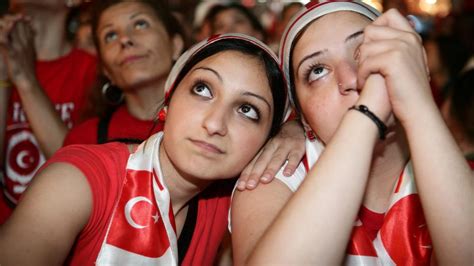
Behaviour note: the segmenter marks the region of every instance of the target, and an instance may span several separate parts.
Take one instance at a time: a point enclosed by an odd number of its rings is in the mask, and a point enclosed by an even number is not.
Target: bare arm
[[[6,128],[7,111],[11,90],[10,86],[8,79],[8,75],[6,70],[6,66],[4,62],[2,57],[0,55],[0,83],[1,81],[0,88],[0,175],[4,168],[3,164],[5,159],[4,149],[5,148],[4,144]]]
[[[233,259],[234,265],[244,265],[248,264],[248,259],[265,231],[270,225],[279,212],[290,198],[292,193],[288,187],[278,180],[275,180],[268,184],[261,184],[256,188],[252,190],[236,191],[232,200],[231,218],[232,234],[232,241]]]
[[[402,53],[398,55],[392,52],[377,53],[373,51],[379,50],[376,45],[367,46],[365,58],[367,62],[360,71],[362,76],[375,71],[382,72],[387,82],[387,86],[391,104],[395,115],[399,120],[403,127],[407,136],[414,169],[416,183],[432,240],[436,258],[441,265],[472,265],[472,236],[474,220],[473,198],[474,192],[473,176],[461,152],[450,133],[442,118],[440,113],[433,100],[424,66],[425,55],[420,40],[413,31],[405,19],[396,10],[390,10],[376,21],[373,26],[367,28],[365,34],[368,39],[378,41],[394,36],[403,41],[400,45]],[[400,62],[399,66],[394,68],[383,62]]]
[[[87,181],[83,174],[76,168],[66,163],[54,163],[46,168],[35,178],[9,220],[0,227],[0,265],[59,265],[64,263],[77,236],[87,222],[92,208],[92,195]]]
[[[27,21],[19,15],[8,15],[0,19],[0,22],[3,26],[0,31],[0,49],[5,59],[8,70],[10,80],[16,87],[21,99],[23,108],[28,118],[29,123],[37,139],[42,150],[48,159],[55,151],[61,147],[68,129],[61,119],[50,100],[38,82],[35,71],[35,54],[33,36],[33,31]]]

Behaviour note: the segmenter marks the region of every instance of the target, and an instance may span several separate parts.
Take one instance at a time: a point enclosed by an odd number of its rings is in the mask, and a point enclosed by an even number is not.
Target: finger
[[[383,72],[383,65],[378,65],[374,62],[382,63],[382,60],[375,60],[380,57],[387,57],[394,49],[397,44],[393,44],[399,41],[393,40],[380,41],[368,43],[361,45],[360,50],[359,64],[357,76],[358,88],[364,88],[367,79],[371,74],[378,73],[382,74],[383,77],[387,74]]]
[[[283,174],[288,177],[294,174],[305,153],[305,151],[304,149],[299,151],[296,150],[291,152],[288,156],[288,162],[284,169]]]
[[[385,76],[389,74],[390,70],[394,70],[396,68],[418,68],[423,71],[418,74],[428,76],[422,50],[420,49],[421,45],[413,46],[407,42],[394,39],[389,40],[379,41],[361,45],[358,75],[358,85],[361,89],[365,83],[366,79],[370,74],[379,73]]]
[[[271,160],[265,168],[260,180],[263,183],[267,183],[271,182],[277,173],[280,169],[285,163],[287,159],[287,152],[281,152],[281,151],[275,153]]]
[[[272,144],[273,141],[270,141],[264,149],[256,161],[250,173],[246,182],[246,189],[252,189],[256,187],[260,181],[261,177],[265,180],[271,180],[272,176],[268,176],[268,173],[264,173],[270,163],[273,157],[278,156],[282,156],[276,153],[276,145]]]
[[[24,21],[19,21],[17,24],[17,33],[18,41],[21,46],[27,46],[29,42],[30,38],[29,30],[30,26]]]
[[[241,190],[241,191],[245,190],[247,184],[247,180],[248,180],[256,162],[262,153],[263,152],[263,148],[252,160],[244,169],[241,173],[241,174],[238,181],[237,182],[237,189]]]
[[[385,26],[393,27],[393,28],[405,31],[415,32],[414,31],[409,22],[398,10],[394,9],[390,9],[379,17],[373,22],[374,25]]]
[[[368,42],[373,41],[388,39],[397,39],[402,40],[407,42],[421,44],[422,42],[421,36],[415,32],[411,31],[405,31],[390,27],[377,25],[372,25],[365,26],[364,33],[364,43]]]

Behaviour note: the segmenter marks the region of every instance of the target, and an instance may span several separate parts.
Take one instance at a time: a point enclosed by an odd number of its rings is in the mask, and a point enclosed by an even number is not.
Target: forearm
[[[0,86],[0,169],[3,169],[4,155],[4,142],[5,138],[6,126],[7,113],[8,103],[10,96],[11,89],[9,88],[1,88]]]
[[[416,121],[410,122],[404,125],[408,139],[412,158],[417,186],[433,244],[435,253],[440,264],[459,265],[470,265],[474,262],[470,256],[472,252],[472,234],[474,218],[473,204],[474,200],[473,176],[461,152],[443,121],[434,103],[420,110],[416,117]]]
[[[361,204],[367,181],[372,158],[373,148],[378,135],[377,128],[370,119],[355,111],[349,111],[345,116],[339,128],[314,167],[310,171],[301,186],[279,215],[274,223],[266,233],[257,247],[251,259],[251,263],[255,265],[272,262],[281,262],[297,264],[317,263],[323,265],[336,265],[342,262],[355,219]]]
[[[18,89],[24,111],[27,117],[29,123],[42,151],[45,155],[48,158],[61,147],[64,139],[68,130],[67,127],[61,119],[50,100],[39,85],[40,84],[34,84],[27,88]]]

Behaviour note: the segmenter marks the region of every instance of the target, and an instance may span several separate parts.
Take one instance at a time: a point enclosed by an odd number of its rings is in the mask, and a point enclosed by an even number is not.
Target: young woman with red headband
[[[283,75],[271,50],[258,40],[242,35],[222,35],[199,43],[180,57],[171,72],[165,85],[165,112],[160,113],[166,120],[163,131],[152,136],[137,147],[115,142],[102,145],[71,145],[60,150],[39,173],[10,219],[0,229],[0,264],[39,264],[106,265],[114,264],[131,265],[212,265],[227,226],[227,216],[233,184],[230,179],[237,176],[265,143],[280,127],[288,105]]]
[[[290,23],[282,39],[280,54],[285,74],[291,88],[292,98],[302,117],[307,133],[306,156],[293,177],[276,176],[279,180],[251,191],[237,192],[234,196],[232,207],[232,235],[234,261],[238,264],[340,265],[344,262],[350,265],[429,265],[436,262],[442,265],[472,265],[473,177],[465,160],[443,121],[431,94],[425,56],[420,39],[407,20],[394,9],[382,14],[360,1],[315,1],[308,4]]]

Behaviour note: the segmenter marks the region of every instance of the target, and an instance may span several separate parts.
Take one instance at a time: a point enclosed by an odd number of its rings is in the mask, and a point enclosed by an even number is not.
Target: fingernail
[[[244,181],[239,181],[237,188],[241,190],[244,190],[246,186],[246,182]]]
[[[288,177],[289,176],[291,175],[291,170],[284,170],[283,174]]]
[[[249,180],[247,183],[247,187],[252,188],[254,188],[256,186],[256,182],[253,180]]]
[[[266,174],[264,174],[261,178],[261,180],[265,182],[270,180],[270,176]]]

